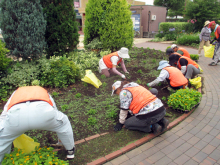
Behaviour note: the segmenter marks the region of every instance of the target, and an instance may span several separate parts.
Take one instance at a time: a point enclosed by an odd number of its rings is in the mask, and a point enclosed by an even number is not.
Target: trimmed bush
[[[185,34],[177,38],[177,44],[183,45],[187,45],[198,44],[200,43],[199,34],[200,33],[197,33],[193,34]]]
[[[124,47],[131,48],[133,43],[133,35],[134,37],[133,28],[133,23],[131,19],[131,15],[130,6],[127,2],[126,0],[89,0],[86,6],[86,13],[84,33],[84,45],[88,44],[96,38],[98,38],[102,44],[102,48],[105,49],[110,49],[111,51],[115,51],[121,49],[119,48]]]
[[[184,30],[185,32],[189,32],[188,31],[190,24],[186,22],[162,22],[161,24],[160,22],[159,31],[163,31],[164,34],[165,32],[165,34],[170,32],[169,30],[173,29],[175,32],[178,33],[182,32]],[[173,28],[174,28],[176,29],[174,30]]]
[[[74,11],[73,1],[71,0],[62,0],[64,1],[58,0],[41,0],[41,3],[44,8],[44,13],[46,14],[47,26],[45,36],[48,47],[47,48],[47,57],[53,56],[53,55],[57,56],[61,56],[67,52],[74,50],[79,42],[78,26],[76,20],[76,14]]]
[[[18,58],[21,57],[24,59],[36,59],[40,58],[44,49],[46,45],[44,36],[46,28],[46,22],[43,15],[43,10],[39,0],[2,0],[0,5],[1,9],[1,28],[3,32],[3,38],[6,43],[6,47],[12,51],[10,52]]]
[[[1,75],[0,73],[0,79],[2,75],[2,72],[4,72],[8,69],[9,65],[11,62],[12,61],[11,58],[7,58],[6,55],[9,51],[6,47],[5,49],[5,43],[3,43],[0,39],[0,71]]]

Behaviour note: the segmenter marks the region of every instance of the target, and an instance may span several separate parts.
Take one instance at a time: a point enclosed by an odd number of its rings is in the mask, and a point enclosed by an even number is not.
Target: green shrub
[[[44,86],[59,87],[61,88],[66,87],[70,84],[75,83],[76,80],[80,78],[80,74],[79,69],[74,62],[69,60],[64,56],[65,57],[54,57],[49,60],[44,59],[40,60],[40,65],[42,70],[40,78],[41,85]]]
[[[194,34],[185,34],[177,38],[177,44],[184,45],[190,45],[194,43],[199,44],[200,43],[199,34],[200,33],[196,33]]]
[[[97,110],[95,109],[91,109],[86,113],[89,115],[93,115],[97,114]]]
[[[84,46],[86,49],[102,49],[102,44],[99,39],[100,38],[94,38],[89,44]]]
[[[76,98],[80,98],[82,96],[81,93],[77,93],[75,96]]]
[[[40,81],[39,80],[35,80],[31,82],[31,85],[34,86],[39,86],[40,85]]]
[[[131,19],[131,15],[130,6],[127,2],[126,0],[108,0],[110,1],[102,0],[92,0],[87,2],[86,9],[85,23],[84,34],[84,45],[86,45],[90,43],[93,39],[98,38],[102,44],[103,49],[109,49],[113,51],[119,50],[122,47],[126,47],[130,49],[132,47],[133,43],[133,35],[134,37],[133,28],[133,23]]]
[[[0,39],[0,73],[3,72],[5,72],[8,68],[12,60],[11,59],[6,57],[6,54],[10,51],[6,48],[5,47],[5,43],[3,43]]]
[[[190,26],[190,24],[186,22],[161,22],[159,26],[159,31],[163,31],[164,35],[170,32],[169,30],[175,28],[175,32],[178,33],[183,32],[183,30],[186,32],[188,32],[187,29],[188,31],[188,26]],[[190,30],[189,33],[190,32],[191,32]]]
[[[40,58],[44,49],[46,45],[44,36],[46,28],[46,21],[43,15],[43,9],[40,3],[40,0],[2,0],[0,5],[1,9],[1,28],[3,31],[3,38],[6,43],[6,47],[12,51],[10,52],[18,58],[21,57],[24,59],[36,59]]]
[[[53,55],[57,56],[61,56],[67,52],[74,50],[79,42],[78,26],[76,20],[76,14],[74,11],[73,1],[71,0],[59,1],[61,0],[50,0],[44,1],[46,0],[41,0],[41,3],[44,8],[44,13],[46,14],[47,26],[45,34],[46,41],[48,46],[47,49],[47,57],[53,56]]]
[[[166,53],[167,49],[171,48],[171,46],[170,46],[168,46],[165,51]]]
[[[25,62],[18,62],[12,66],[9,72],[6,77],[3,77],[2,80],[5,84],[8,84],[14,87],[25,86],[31,85],[31,84],[33,81],[38,79],[41,71],[40,70],[40,66],[33,62],[28,63],[27,61]]]
[[[192,107],[198,103],[199,103],[200,99],[202,96],[203,95],[199,92],[195,90],[191,89],[182,89],[178,90],[175,94],[174,92],[173,94],[169,96],[168,101],[169,102],[167,102],[169,106],[170,106],[174,109],[189,110],[191,110]]]
[[[199,59],[199,55],[197,54],[190,54],[190,58],[193,60],[198,60]]]
[[[89,117],[88,120],[88,125],[89,125],[93,126],[97,124],[97,119],[94,117]]]

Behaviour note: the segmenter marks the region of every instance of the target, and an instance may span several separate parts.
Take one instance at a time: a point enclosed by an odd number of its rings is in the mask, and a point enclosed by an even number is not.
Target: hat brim
[[[131,57],[127,54],[121,54],[120,57],[123,58],[129,58]]]
[[[157,70],[160,70],[168,66],[171,66],[167,63],[165,64],[164,64],[158,67]]]

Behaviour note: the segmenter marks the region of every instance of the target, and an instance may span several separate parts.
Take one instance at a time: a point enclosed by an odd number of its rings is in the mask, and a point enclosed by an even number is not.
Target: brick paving
[[[204,77],[204,86],[203,91],[204,93],[200,104],[196,110],[187,118],[179,124],[173,128],[163,134],[148,142],[112,160],[105,163],[104,165],[149,165],[153,164],[160,165],[195,165],[199,164],[204,165],[220,165],[220,71],[219,73],[220,65],[219,63],[217,66],[207,66],[212,60],[201,56],[198,63],[204,71],[201,76]],[[165,51],[166,48],[172,44],[166,44],[149,42],[145,42],[136,44],[137,47],[152,48],[159,50]],[[197,49],[186,47],[190,54],[197,54]]]

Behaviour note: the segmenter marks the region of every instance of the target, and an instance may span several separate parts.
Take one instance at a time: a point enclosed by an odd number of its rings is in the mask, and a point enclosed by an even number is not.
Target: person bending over
[[[182,55],[183,56],[190,58],[190,56],[189,52],[185,49],[181,47],[179,47],[175,44],[173,44],[172,46],[171,44],[171,48],[175,51],[173,52],[176,52]]]
[[[129,54],[128,53],[128,48],[122,47],[119,51],[115,52],[112,53],[104,56],[100,59],[99,64],[99,73],[103,74],[107,77],[110,77],[110,74],[116,74],[120,76],[124,79],[126,78],[124,74],[123,74],[118,71],[117,71],[116,67],[120,62],[122,67],[122,68],[125,73],[129,73],[126,68],[124,62],[123,58],[130,58]]]
[[[167,60],[163,60],[159,62],[159,68],[158,66],[157,70],[161,70],[159,77],[158,77],[153,81],[147,84],[147,86],[151,87],[155,86],[161,82],[167,80],[168,83],[171,88],[174,89],[174,90],[183,88],[184,89],[188,86],[188,82],[187,78],[185,78],[181,71],[175,67],[171,66],[170,65]]]

